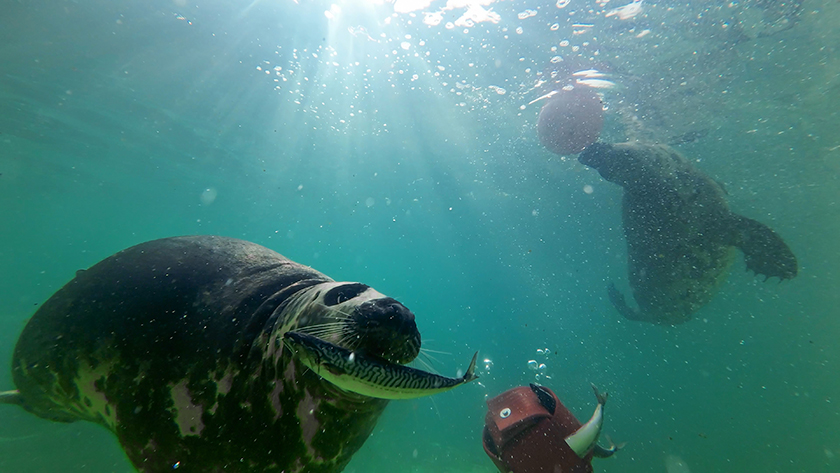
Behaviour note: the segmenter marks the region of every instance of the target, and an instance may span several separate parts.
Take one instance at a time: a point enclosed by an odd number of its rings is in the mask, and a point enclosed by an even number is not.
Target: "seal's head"
[[[394,363],[407,364],[418,355],[422,340],[416,326],[414,314],[400,302],[379,292],[364,284],[352,282],[321,282],[299,292],[290,298],[283,311],[283,319],[279,334],[292,330],[312,335],[331,343]]]

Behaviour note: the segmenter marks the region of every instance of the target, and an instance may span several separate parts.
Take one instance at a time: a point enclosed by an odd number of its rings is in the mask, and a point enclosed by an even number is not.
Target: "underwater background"
[[[414,312],[434,370],[452,377],[480,350],[479,381],[431,398],[392,402],[346,472],[496,472],[480,445],[486,398],[535,380],[552,388],[581,421],[589,418],[596,404],[589,383],[609,392],[604,433],[627,446],[612,458],[592,462],[597,472],[840,472],[840,4],[836,0],[650,1],[603,0],[516,1],[396,0],[117,1],[5,0],[0,9],[0,365],[0,391],[14,388],[8,368],[15,341],[34,310],[81,269],[133,244],[172,235],[217,234],[254,241],[339,280],[361,281],[401,301]],[[741,256],[717,296],[685,325],[663,327],[624,320],[605,297],[610,281],[627,293],[626,245],[621,228],[621,190],[569,156],[554,155],[539,144],[536,133],[540,72],[568,60],[606,73],[598,87],[606,109],[602,141],[639,140],[670,143],[725,186],[732,210],[767,224],[782,236],[799,259],[799,276],[781,284],[745,273]],[[0,406],[0,472],[133,472],[113,435],[93,423],[58,424],[37,418],[14,406]]]

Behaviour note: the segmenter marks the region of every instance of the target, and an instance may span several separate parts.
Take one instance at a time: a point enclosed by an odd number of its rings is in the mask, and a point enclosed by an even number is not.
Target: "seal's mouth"
[[[421,337],[416,325],[414,314],[400,302],[360,283],[339,283],[331,282],[316,286],[299,296],[299,303],[307,308],[297,318],[297,325],[286,327],[316,337],[321,340],[370,357],[398,364],[407,364],[418,356],[421,344]]]
[[[337,344],[321,338],[301,332],[290,331],[283,334],[282,339],[284,346],[291,351],[293,358],[315,374],[328,381],[325,386],[344,396],[359,396],[359,400],[374,397],[381,397],[365,390],[359,389],[358,381],[366,379],[368,389],[386,381],[381,373],[390,372],[395,369],[404,368],[402,364],[395,363],[366,350],[348,348],[344,343]],[[372,372],[380,373],[375,377]]]

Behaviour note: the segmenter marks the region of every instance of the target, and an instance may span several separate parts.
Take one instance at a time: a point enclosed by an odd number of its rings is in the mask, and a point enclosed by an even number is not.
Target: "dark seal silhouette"
[[[766,277],[778,277],[781,281],[797,275],[797,260],[780,236],[764,224],[731,212],[726,201],[724,189],[714,180],[693,166],[690,161],[669,146],[634,143],[611,144],[595,143],[584,150],[577,159],[582,163],[597,170],[603,178],[623,187],[622,220],[628,247],[628,264],[629,282],[639,309],[630,307],[621,293],[612,284],[609,289],[610,300],[620,313],[629,319],[660,324],[677,324],[689,321],[693,313],[710,301],[724,280],[735,257],[734,247],[743,251],[746,268]]]
[[[1,402],[18,404],[36,415],[63,423],[88,419],[114,431],[131,462],[141,472],[340,472],[370,434],[387,402],[340,390],[306,368],[283,347],[282,338],[287,331],[307,332],[317,337],[390,362],[405,363],[417,356],[421,342],[412,313],[400,303],[362,284],[336,282],[318,272],[253,243],[221,237],[197,236],[165,239],[144,243],[120,252],[79,273],[39,309],[22,332],[14,352],[12,370],[18,390],[0,393]]]

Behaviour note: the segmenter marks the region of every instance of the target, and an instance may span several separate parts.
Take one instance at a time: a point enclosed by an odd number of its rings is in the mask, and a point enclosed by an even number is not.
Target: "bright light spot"
[[[341,8],[336,4],[332,4],[329,10],[325,11],[324,13],[327,18],[331,20],[340,15],[341,12]]]
[[[607,75],[595,69],[587,69],[574,72],[572,75],[575,77],[594,78],[599,78]]]
[[[427,8],[431,4],[431,0],[397,0],[394,3],[394,11],[397,13],[408,13]]]
[[[625,20],[630,19],[636,16],[642,12],[642,0],[635,0],[631,3],[623,6],[612,10],[606,14],[606,17],[614,16],[618,16],[620,20]]]
[[[594,88],[605,89],[614,87],[616,84],[612,81],[601,79],[577,79],[576,83]]]
[[[498,23],[501,19],[501,17],[498,13],[488,10],[477,4],[471,4],[467,10],[459,19],[455,21],[455,25],[460,26],[472,27],[475,23],[486,22]]]

